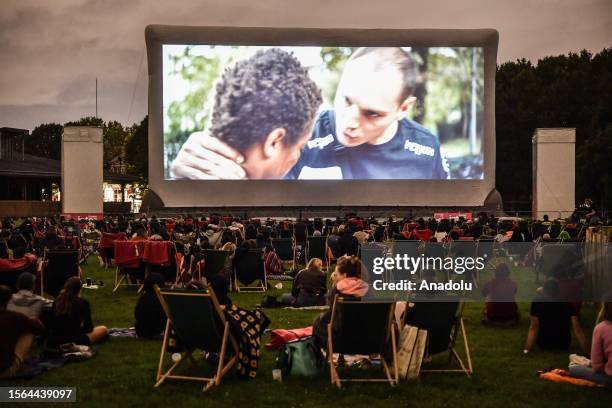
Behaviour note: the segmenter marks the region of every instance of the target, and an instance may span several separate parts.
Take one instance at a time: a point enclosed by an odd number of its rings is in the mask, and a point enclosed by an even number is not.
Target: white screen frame
[[[352,206],[467,207],[482,206],[487,196],[495,188],[495,78],[499,33],[493,29],[420,29],[408,30],[386,29],[329,29],[225,27],[205,27],[150,25],[145,30],[149,72],[149,188],[157,194],[167,207],[257,207]],[[165,180],[163,166],[163,73],[162,44],[305,45],[336,46],[380,46],[483,47],[484,53],[484,179],[478,180]]]

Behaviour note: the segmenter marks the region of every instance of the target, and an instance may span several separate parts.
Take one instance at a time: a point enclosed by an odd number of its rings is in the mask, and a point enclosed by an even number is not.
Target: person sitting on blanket
[[[580,378],[592,381],[605,386],[612,386],[612,292],[608,292],[604,297],[603,310],[603,320],[594,329],[592,338],[591,355],[591,367],[583,365],[572,364],[569,368],[570,374],[574,377]]]
[[[13,294],[7,306],[7,310],[21,313],[32,319],[40,319],[43,311],[51,312],[53,301],[42,297],[33,293],[35,288],[36,278],[34,274],[28,272],[24,272],[19,275],[16,283],[17,293]]]
[[[91,316],[91,309],[88,301],[80,297],[82,283],[79,277],[75,276],[68,279],[53,305],[53,314],[49,329],[50,333],[47,342],[50,347],[58,347],[66,343],[74,343],[87,346],[102,341],[107,337],[108,329],[104,326],[93,326]]]
[[[559,284],[555,279],[550,279],[545,282],[541,293],[531,304],[530,318],[531,320],[526,345],[522,353],[526,354],[530,352],[536,343],[540,348],[551,350],[568,350],[571,343],[571,329],[573,329],[575,335],[583,352],[588,352],[588,348],[585,337],[575,310],[568,302],[559,301]]]
[[[34,336],[44,333],[44,327],[40,321],[30,318],[21,313],[6,310],[7,305],[11,297],[11,290],[6,286],[0,284],[0,333],[3,333],[0,337],[0,378],[12,377],[19,373],[24,360],[28,353],[34,340]]]
[[[317,258],[310,259],[306,268],[299,271],[294,278],[291,293],[282,294],[281,301],[284,305],[298,307],[321,306],[326,304],[326,276],[323,270],[323,263],[321,259]]]
[[[154,288],[155,284],[161,288],[165,287],[164,279],[162,275],[158,273],[150,273],[144,281],[143,290],[136,304],[134,311],[136,335],[140,338],[159,338],[162,334],[165,328],[166,322],[166,315],[160,303]]]
[[[369,287],[368,283],[361,279],[363,266],[358,257],[354,256],[343,256],[338,259],[335,269],[331,276],[332,286],[329,292],[328,300],[328,304],[332,306],[336,296],[339,296],[350,299],[360,299],[367,294]],[[327,326],[330,322],[331,318],[331,309],[315,317],[313,324],[313,334],[321,348],[326,348],[327,344]]]
[[[484,285],[482,291],[484,296],[486,296],[485,311],[485,315],[482,321],[483,324],[504,325],[512,325],[517,324],[519,318],[517,305],[515,299],[517,291],[517,284],[510,277],[510,269],[505,263],[497,265],[495,272],[495,277]]]

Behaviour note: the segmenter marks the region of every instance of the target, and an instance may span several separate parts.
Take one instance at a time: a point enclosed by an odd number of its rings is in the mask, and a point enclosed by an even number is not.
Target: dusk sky
[[[536,62],[541,57],[567,53],[585,48],[595,53],[612,46],[612,0],[476,0],[452,1],[430,0],[425,1],[349,0],[263,0],[257,1],[227,0],[155,1],[135,0],[0,0],[0,125],[29,129],[46,122],[62,123],[95,113],[95,77],[99,78],[99,117],[128,124],[141,121],[147,111],[147,73],[144,32],[147,24],[286,27],[389,28],[496,28],[500,34],[498,62],[512,61],[524,57]]]

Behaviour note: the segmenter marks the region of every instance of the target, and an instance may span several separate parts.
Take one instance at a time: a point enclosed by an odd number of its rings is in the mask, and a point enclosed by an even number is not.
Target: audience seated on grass
[[[518,311],[518,307],[515,300],[518,286],[510,277],[510,268],[503,263],[496,266],[494,278],[485,284],[482,290],[484,296],[486,296],[484,324],[503,325],[510,325],[517,324],[519,318]]]
[[[4,285],[0,285],[0,333],[3,333],[0,337],[0,378],[12,377],[18,374],[27,355],[34,341],[34,336],[44,333],[44,327],[40,321],[36,319],[32,319],[21,313],[7,310],[7,305],[11,297],[11,290]]]
[[[338,259],[335,269],[331,276],[332,284],[328,297],[328,304],[332,305],[336,296],[341,296],[348,300],[358,300],[367,294],[369,287],[368,283],[361,279],[363,266],[360,260],[355,256],[344,256]],[[313,324],[313,333],[322,348],[326,348],[327,342],[327,327],[330,321],[331,315],[331,311],[327,311],[317,316]]]
[[[150,273],[145,280],[142,292],[136,304],[134,312],[135,320],[135,330],[139,338],[159,338],[163,333],[166,323],[166,316],[155,290],[155,285],[162,289],[166,287],[163,276],[158,273]]]
[[[89,301],[80,297],[82,285],[80,278],[76,277],[71,277],[66,282],[63,288],[58,296],[55,300],[53,307],[53,315],[51,320],[47,342],[48,346],[55,348],[67,343],[73,343],[87,346],[102,341],[107,337],[108,331],[105,326],[93,326]]]
[[[299,271],[294,278],[292,292],[283,294],[281,301],[288,306],[300,307],[319,306],[326,304],[326,276],[323,270],[323,261],[318,258],[312,258],[308,263],[307,267]]]
[[[40,319],[43,312],[44,311],[50,312],[54,301],[42,297],[33,293],[35,288],[36,278],[34,274],[27,272],[23,272],[19,277],[17,281],[17,293],[13,294],[7,306],[7,310],[21,313],[30,318],[36,319]]]
[[[524,351],[525,354],[531,351],[536,344],[543,349],[554,350],[568,350],[571,343],[571,333],[572,329],[579,344],[583,352],[588,352],[586,340],[575,310],[568,302],[559,301],[559,285],[557,281],[553,279],[549,279],[545,283],[542,291],[531,304],[530,319],[530,325],[526,345]]]
[[[585,365],[571,364],[569,370],[572,376],[592,381],[607,386],[612,386],[612,292],[608,292],[604,297],[603,310],[603,320],[595,328],[593,332],[590,360],[590,367]]]

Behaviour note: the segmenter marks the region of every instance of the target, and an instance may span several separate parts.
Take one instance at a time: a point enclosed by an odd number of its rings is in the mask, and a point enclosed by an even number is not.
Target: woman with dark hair
[[[570,365],[569,370],[572,376],[589,380],[607,386],[612,386],[612,292],[608,292],[604,297],[603,308],[603,321],[597,324],[593,332],[591,351],[591,366],[579,365]]]
[[[161,288],[165,287],[164,277],[158,273],[150,273],[144,281],[143,291],[138,300],[134,310],[135,322],[135,330],[139,338],[155,338],[160,336],[164,332],[167,317],[160,303],[155,290],[155,285]]]
[[[484,285],[482,292],[486,296],[485,311],[485,317],[482,322],[485,324],[504,325],[510,325],[518,323],[518,308],[515,299],[517,291],[517,284],[510,277],[510,269],[506,264],[502,263],[497,266],[495,270],[495,277]]]
[[[553,279],[549,279],[544,284],[541,295],[536,298],[531,304],[530,319],[530,325],[525,349],[523,350],[524,354],[530,352],[536,343],[541,349],[556,350],[568,350],[571,343],[571,334],[572,328],[581,348],[585,352],[589,351],[586,340],[575,310],[569,303],[560,301],[559,294],[560,291],[558,282]]]
[[[105,339],[108,333],[108,329],[104,326],[93,326],[91,316],[91,309],[88,301],[80,297],[80,293],[82,286],[80,278],[75,276],[68,279],[53,305],[53,314],[51,321],[50,333],[48,339],[48,344],[53,347],[56,347],[66,343],[75,343],[81,345],[90,345],[101,341]]]

